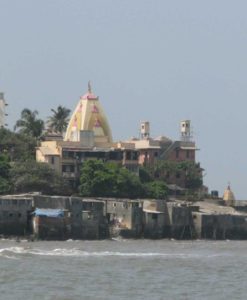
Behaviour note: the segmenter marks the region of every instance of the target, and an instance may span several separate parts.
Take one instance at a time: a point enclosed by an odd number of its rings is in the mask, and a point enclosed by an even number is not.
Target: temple
[[[116,162],[134,173],[138,174],[140,165],[152,167],[160,160],[179,162],[187,162],[195,165],[195,170],[201,177],[202,171],[200,164],[195,163],[195,153],[197,149],[191,135],[190,120],[185,120],[180,123],[180,140],[172,140],[164,136],[153,138],[150,131],[150,125],[148,121],[141,122],[140,134],[138,138],[132,138],[126,141],[113,141],[111,130],[106,116],[97,96],[92,91],[91,85],[89,81],[87,93],[80,97],[79,101],[70,119],[64,138],[60,135],[59,139],[50,133],[36,150],[36,160],[40,162],[46,162],[73,185],[79,180],[81,167],[84,161],[88,159],[99,159],[110,162]],[[168,171],[158,176],[164,177],[166,181],[177,194],[179,188],[186,188],[186,182],[187,175],[186,170],[180,170]]]
[[[81,96],[76,108],[73,113],[68,125],[67,131],[65,137],[65,141],[79,142],[81,132],[92,132],[96,143],[112,143],[112,136],[110,127],[108,121],[101,105],[100,106],[99,98],[92,93],[91,85],[89,81],[88,86],[88,91],[85,95]]]

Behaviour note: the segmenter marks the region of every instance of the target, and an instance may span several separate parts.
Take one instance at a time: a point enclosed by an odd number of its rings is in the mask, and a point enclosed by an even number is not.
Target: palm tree
[[[49,130],[62,134],[66,129],[68,124],[69,119],[69,115],[71,111],[72,110],[65,108],[67,107],[59,106],[58,105],[57,110],[51,109],[51,110],[53,114],[48,120],[48,126]]]
[[[22,110],[21,114],[21,118],[18,120],[17,121],[14,127],[14,129],[15,131],[18,127],[20,133],[28,135],[33,137],[38,138],[40,137],[44,128],[44,121],[40,119],[37,119],[38,113],[36,110],[32,111],[26,108]]]

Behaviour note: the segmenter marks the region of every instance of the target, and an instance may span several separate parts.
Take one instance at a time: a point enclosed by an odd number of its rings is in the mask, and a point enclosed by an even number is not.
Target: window
[[[126,153],[126,158],[127,160],[131,160],[131,153],[132,152],[128,151]]]
[[[190,151],[188,150],[186,150],[186,157],[187,159],[190,158]]]
[[[73,173],[75,170],[75,166],[73,165],[62,165],[62,172],[69,172]]]
[[[109,154],[109,159],[112,160],[118,160],[119,154],[118,152],[111,151]]]
[[[128,207],[128,206],[127,202],[123,202],[122,204],[123,208],[127,209]]]
[[[155,152],[154,155],[154,157],[158,157],[158,152]]]
[[[75,152],[69,151],[68,154],[69,159],[70,158],[74,158],[75,156]]]
[[[51,164],[54,164],[55,163],[55,159],[54,156],[51,156]]]
[[[62,157],[65,158],[69,157],[68,156],[68,151],[63,151],[62,153]]]
[[[176,158],[179,158],[179,149],[176,149]]]
[[[138,158],[138,152],[133,152],[133,160],[137,160]]]
[[[178,171],[176,174],[176,178],[180,178],[180,173]]]

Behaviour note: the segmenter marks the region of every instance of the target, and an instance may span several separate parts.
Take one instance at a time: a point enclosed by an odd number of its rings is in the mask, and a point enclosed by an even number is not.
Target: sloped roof
[[[93,132],[95,137],[105,137],[110,144],[112,141],[112,135],[110,127],[107,118],[99,101],[99,98],[93,94],[91,90],[91,86],[89,85],[88,91],[85,95],[81,96],[79,101],[72,115],[68,125],[65,137],[65,141],[75,141],[73,142],[79,141],[80,137],[80,131],[88,130]]]

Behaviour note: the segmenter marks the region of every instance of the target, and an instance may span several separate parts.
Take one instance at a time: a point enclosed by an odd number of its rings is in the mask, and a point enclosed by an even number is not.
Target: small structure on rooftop
[[[225,191],[224,190],[223,199],[225,201],[226,205],[230,206],[234,205],[235,199],[234,193],[233,193],[231,189],[230,185],[229,183]]]

